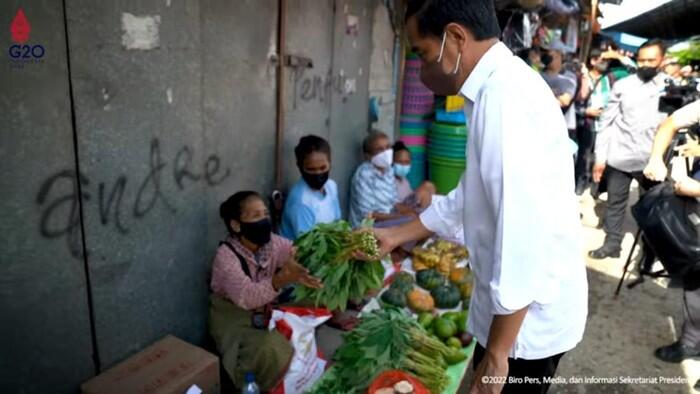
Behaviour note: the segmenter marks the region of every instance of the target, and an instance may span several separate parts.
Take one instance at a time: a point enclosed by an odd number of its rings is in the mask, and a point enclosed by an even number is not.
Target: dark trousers
[[[645,178],[641,171],[635,172],[625,172],[608,165],[606,170],[608,198],[606,211],[604,221],[604,228],[606,236],[604,245],[611,248],[620,248],[623,237],[622,230],[628,203],[630,186],[633,179],[639,183],[641,193],[645,193],[654,183]],[[643,243],[644,259],[642,263],[642,270],[649,270],[654,259],[654,254],[650,247]]]
[[[683,295],[684,299],[684,304],[683,309],[684,315],[684,319],[681,336],[680,340],[682,344],[695,349],[700,350],[700,288],[692,290],[685,290]]]
[[[510,358],[508,360],[509,367],[508,380],[501,393],[506,394],[514,393],[517,394],[544,394],[548,391],[550,384],[545,382],[545,378],[553,378],[560,360],[564,353],[563,353],[543,359],[535,360],[514,359]],[[473,363],[474,371],[485,357],[485,350],[481,345],[477,343],[474,354]]]
[[[592,181],[592,170],[594,158],[594,149],[596,133],[592,132],[588,126],[578,127],[576,134],[576,141],[578,145],[578,150],[575,165],[575,177],[577,186],[585,187]]]

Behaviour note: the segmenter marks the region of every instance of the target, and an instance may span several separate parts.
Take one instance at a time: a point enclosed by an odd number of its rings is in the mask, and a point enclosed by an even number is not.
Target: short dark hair
[[[317,152],[323,153],[327,155],[329,160],[331,159],[331,148],[328,142],[324,139],[315,135],[308,135],[301,138],[294,150],[298,167],[301,169],[305,158],[312,153]]]
[[[642,49],[656,46],[660,49],[662,56],[665,55],[666,51],[666,45],[663,40],[655,38],[645,41],[639,48],[637,54],[639,54],[639,53]]]
[[[254,191],[241,191],[234,194],[221,204],[219,210],[220,216],[223,220],[228,231],[232,236],[236,234],[230,226],[231,220],[235,220],[240,221],[244,203],[252,198],[258,198],[264,201],[261,195]]]
[[[389,138],[386,134],[382,132],[377,130],[372,130],[369,135],[364,139],[362,147],[363,147],[363,152],[368,154],[370,153],[372,144],[378,140],[384,138],[389,139]]]
[[[523,48],[525,49],[521,49],[516,52],[517,56],[524,61],[527,62],[529,61],[530,48]]]
[[[393,148],[393,153],[396,154],[397,152],[404,151],[409,152],[410,155],[410,151],[403,141],[398,141],[394,143]]]
[[[430,33],[438,37],[442,36],[446,26],[450,23],[458,23],[471,31],[477,41],[481,41],[500,36],[501,32],[493,0],[409,0],[407,5],[406,20],[415,15],[419,32],[423,35]]]

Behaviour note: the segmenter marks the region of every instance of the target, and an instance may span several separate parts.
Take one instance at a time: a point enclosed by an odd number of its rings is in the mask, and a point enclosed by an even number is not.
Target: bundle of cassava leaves
[[[414,375],[433,393],[442,393],[450,382],[446,373],[447,365],[444,357],[451,351],[446,345],[431,336],[410,316],[402,310],[392,309],[375,311],[363,317],[360,324],[352,331],[344,336],[344,342],[335,355],[334,378],[324,380],[314,388],[311,394],[357,394],[364,393],[373,380],[384,371],[396,369],[408,372]]]
[[[302,286],[298,286],[295,290],[295,299],[299,301],[306,300],[313,301],[316,306],[322,305],[331,310],[345,310],[348,300],[361,300],[369,290],[379,289],[383,284],[384,269],[379,259],[379,251],[377,242],[372,233],[368,231],[354,232],[348,222],[341,221],[333,223],[316,225],[313,229],[299,237],[295,243],[297,250],[297,260],[309,270],[310,274],[320,279],[325,287],[321,289],[313,289]],[[376,260],[367,262],[358,260],[353,257],[358,252]]]

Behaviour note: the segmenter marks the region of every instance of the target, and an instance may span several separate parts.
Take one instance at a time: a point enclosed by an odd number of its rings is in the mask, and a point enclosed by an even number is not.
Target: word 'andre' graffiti
[[[173,196],[164,194],[162,186],[164,178],[170,176],[179,191],[185,190],[187,182],[194,183],[204,182],[207,186],[215,186],[223,182],[231,173],[230,168],[222,168],[221,159],[216,155],[209,155],[199,168],[193,163],[194,151],[188,146],[181,147],[177,152],[171,165],[164,161],[160,151],[160,141],[156,138],[151,141],[148,170],[142,178],[133,183],[128,175],[120,174],[113,183],[100,182],[95,185],[85,174],[78,175],[71,169],[65,169],[54,174],[42,182],[37,195],[36,202],[42,209],[40,217],[40,234],[44,237],[53,239],[65,237],[70,253],[75,257],[82,257],[80,238],[80,205],[82,201],[84,213],[96,206],[100,221],[103,226],[113,225],[120,234],[129,234],[128,219],[137,220],[144,218],[148,213],[158,206],[174,214],[178,211],[172,200]],[[126,200],[125,195],[134,197]],[[79,194],[78,181],[80,185],[80,196]]]

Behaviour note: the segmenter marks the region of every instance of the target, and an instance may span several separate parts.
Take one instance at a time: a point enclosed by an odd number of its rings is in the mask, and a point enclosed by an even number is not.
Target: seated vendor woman
[[[295,150],[296,162],[302,176],[291,189],[285,204],[281,227],[281,234],[289,239],[294,240],[302,234],[308,231],[318,223],[330,223],[341,219],[341,215],[337,184],[329,176],[331,168],[331,148],[326,140],[313,134],[301,138]]]
[[[319,280],[311,276],[305,268],[296,262],[291,242],[272,233],[270,215],[262,198],[257,192],[243,191],[235,194],[220,205],[220,215],[230,235],[220,244],[213,262],[211,285],[209,329],[221,356],[223,366],[236,387],[243,387],[246,372],[252,372],[262,391],[269,391],[282,379],[293,355],[293,348],[286,339],[276,331],[268,331],[266,325],[269,318],[270,305],[275,302],[283,287],[297,282],[316,289],[322,286]]]
[[[432,182],[428,181],[422,182],[414,192],[407,177],[411,170],[412,166],[412,157],[411,153],[405,144],[398,140],[393,147],[393,167],[397,192],[398,201],[405,206],[400,208],[405,210],[407,208],[422,211],[430,205],[432,198],[436,193],[436,187]]]

